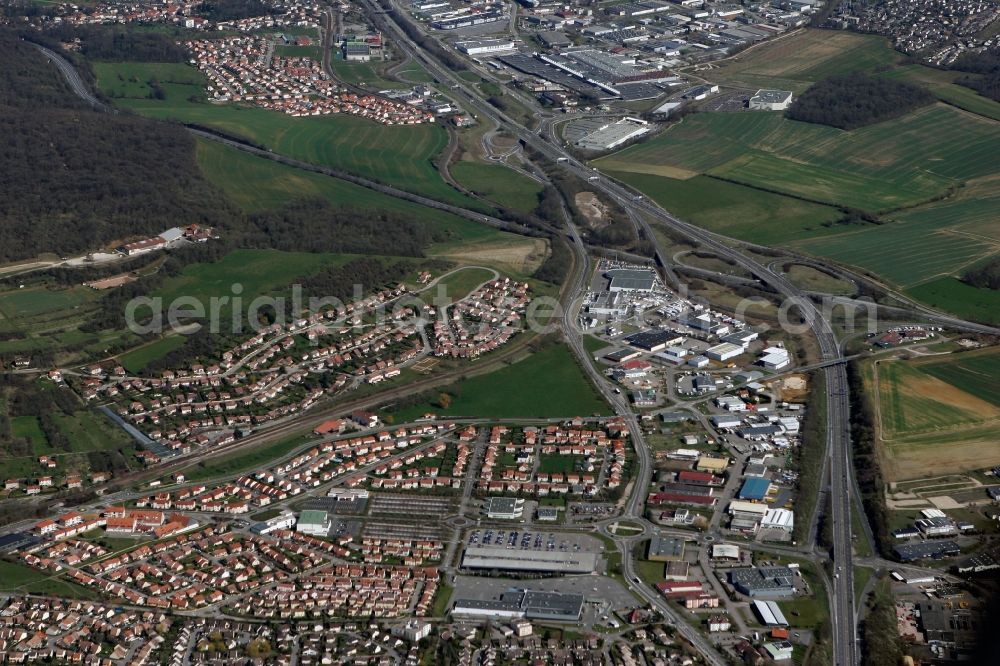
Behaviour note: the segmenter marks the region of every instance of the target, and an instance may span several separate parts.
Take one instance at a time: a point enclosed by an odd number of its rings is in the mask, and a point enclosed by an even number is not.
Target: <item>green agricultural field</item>
[[[87,600],[96,598],[97,594],[93,591],[68,581],[57,575],[35,569],[19,563],[0,559],[0,591],[4,592],[13,593],[47,595]]]
[[[953,197],[894,214],[890,223],[847,232],[833,237],[793,243],[793,247],[877,274],[895,286],[904,288],[912,296],[930,304],[985,321],[995,321],[997,313],[987,310],[994,301],[990,292],[962,285],[952,278],[969,266],[1000,252],[1000,193],[997,189],[1000,176],[994,175],[969,181]],[[957,299],[952,305],[945,302],[952,297]]]
[[[143,370],[150,362],[160,359],[172,351],[183,346],[185,340],[184,336],[175,335],[165,337],[121,355],[118,360],[129,373],[137,373]]]
[[[803,201],[704,176],[697,176],[684,180],[642,173],[614,171],[609,174],[646,193],[657,203],[675,215],[711,231],[728,236],[757,243],[778,245],[795,240],[837,233],[845,228],[833,223],[844,216],[835,208]]]
[[[80,308],[93,300],[94,292],[84,287],[73,287],[69,288],[55,287],[47,287],[21,289],[0,293],[0,313],[7,319],[16,321],[21,318],[28,318],[55,313],[62,313]]]
[[[904,79],[927,87],[939,100],[975,114],[995,120],[1000,120],[1000,103],[980,95],[973,90],[953,82],[964,74],[960,72],[934,69],[915,64],[899,67],[883,74],[887,77]]]
[[[529,214],[537,207],[539,194],[544,190],[541,184],[513,170],[503,166],[469,161],[460,161],[450,166],[450,173],[460,184],[469,190],[501,206]]]
[[[153,99],[155,91],[149,82],[154,79],[164,91],[168,98],[204,97],[207,80],[197,68],[181,63],[125,63],[92,62],[91,66],[97,79],[98,85],[109,98],[126,100]]]
[[[200,101],[204,91],[202,85],[187,83],[164,83],[165,100],[149,98],[152,91],[134,91],[135,96],[115,99],[118,105],[152,117],[201,124],[247,139],[294,158],[346,171],[394,185],[403,189],[467,207],[482,208],[481,204],[463,195],[447,184],[436,170],[431,160],[447,146],[447,133],[440,125],[387,126],[349,114],[301,118],[262,109]],[[105,63],[98,73],[98,86],[108,94],[122,83],[118,76],[145,81],[154,77],[154,67],[146,63]]]
[[[812,82],[833,75],[857,71],[878,71],[902,61],[904,56],[893,50],[888,40],[882,37],[846,32],[806,29],[760,44],[715,65],[710,75],[711,80],[730,86],[749,89],[776,88],[802,92]]]
[[[944,105],[932,105],[898,119],[847,132],[829,127],[789,120],[776,113],[716,113],[691,115],[655,138],[596,161],[602,169],[665,176],[708,174],[753,186],[827,203],[877,211],[910,206],[947,194],[949,189],[968,179],[990,175],[996,171],[995,153],[1000,149],[1000,124],[967,115]]]
[[[864,368],[865,383],[876,410],[880,452],[887,478],[894,481],[926,477],[929,469],[944,474],[980,468],[1000,463],[1000,449],[995,444],[995,432],[1000,420],[1000,381],[996,373],[1000,366],[1000,349],[990,348],[985,350],[919,358],[915,360],[892,360],[866,364]]]
[[[154,295],[162,298],[165,311],[171,302],[182,297],[192,297],[208,307],[211,297],[233,296],[232,286],[240,283],[246,303],[259,295],[272,294],[290,285],[298,278],[306,277],[316,273],[324,267],[344,264],[356,255],[323,253],[289,252],[266,249],[242,249],[231,252],[216,262],[186,265],[179,276],[168,279]]]
[[[524,359],[494,372],[469,378],[445,388],[454,397],[447,409],[428,403],[400,410],[395,416],[396,422],[407,422],[428,412],[454,416],[505,418],[532,417],[543,418],[581,416],[597,413],[608,414],[610,409],[583,374],[568,348],[560,344],[549,347]]]
[[[920,364],[920,369],[926,373],[994,405],[1000,407],[1000,351],[993,349],[985,353],[977,352],[958,354],[945,361],[932,361]]]
[[[993,324],[1000,324],[1000,292],[991,289],[977,288],[952,277],[943,277],[905,290],[906,295],[932,307],[953,313],[961,318]]]

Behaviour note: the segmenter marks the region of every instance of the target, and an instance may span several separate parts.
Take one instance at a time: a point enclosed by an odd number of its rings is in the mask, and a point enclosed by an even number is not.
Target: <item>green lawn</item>
[[[10,419],[11,436],[21,438],[29,438],[34,445],[36,454],[47,446],[47,441],[36,416],[18,416]]]
[[[51,573],[40,571],[17,562],[0,560],[0,592],[47,595],[79,599],[97,599],[96,592],[55,576]]]
[[[454,588],[446,583],[441,582],[438,587],[433,603],[431,616],[436,617],[444,617],[446,613],[454,591]]]
[[[438,282],[428,293],[429,297],[433,299],[433,303],[444,302],[451,303],[462,299],[483,283],[492,279],[495,274],[491,271],[474,267],[468,267],[449,274]]]
[[[176,335],[165,337],[131,351],[118,357],[118,360],[129,373],[137,373],[144,369],[150,362],[160,359],[172,351],[184,345],[185,340],[183,336]]]
[[[429,403],[405,409],[396,414],[396,422],[407,422],[428,412],[458,416],[502,418],[533,417],[540,418],[582,416],[598,413],[609,414],[610,410],[580,370],[568,348],[560,344],[551,346],[527,358],[489,374],[472,377],[445,388],[454,396],[448,410]]]
[[[549,454],[540,456],[538,471],[545,474],[562,473],[572,473],[577,471],[576,464],[583,460],[583,456],[571,455]]]
[[[539,195],[544,188],[541,184],[509,168],[495,164],[488,164],[469,161],[460,161],[450,166],[450,173],[458,182],[471,191],[504,207],[527,213],[531,212],[537,207]]]
[[[161,84],[167,98],[161,100],[148,98],[151,91],[131,90],[140,84],[131,84],[119,92],[135,95],[115,99],[118,105],[148,116],[206,125],[266,146],[277,152],[302,160],[347,171],[450,203],[476,208],[483,205],[457,191],[444,181],[431,161],[447,144],[447,133],[440,125],[387,126],[349,114],[299,118],[268,110],[199,101],[204,92],[201,84],[194,82],[197,71],[191,66],[187,77],[176,74],[173,78],[185,82]],[[110,93],[124,85],[118,75],[143,81],[153,78],[157,65],[145,63],[106,63],[96,71],[99,88]]]
[[[596,354],[597,352],[610,346],[608,343],[598,338],[591,335],[584,335],[582,339],[584,347],[590,354]]]

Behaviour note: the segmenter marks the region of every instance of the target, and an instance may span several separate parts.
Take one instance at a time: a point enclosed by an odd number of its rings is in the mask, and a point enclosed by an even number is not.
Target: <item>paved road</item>
[[[804,329],[813,331],[819,345],[823,362],[830,364],[825,373],[828,402],[828,453],[823,474],[829,474],[834,547],[835,577],[833,581],[831,602],[833,622],[834,658],[836,666],[846,666],[858,663],[853,582],[851,503],[857,488],[850,459],[849,410],[843,354],[830,324],[805,294],[785,277],[722,242],[719,237],[678,219],[623,185],[591,169],[561,148],[551,137],[525,129],[486,102],[479,91],[417,47],[394,22],[371,0],[362,1],[392,35],[401,49],[425,67],[438,81],[448,84],[461,101],[512,134],[552,162],[557,162],[623,206],[638,229],[652,242],[656,263],[667,272],[669,265],[648,220],[663,224],[741,267],[796,306],[805,323]],[[612,392],[604,378],[591,366],[574,321],[572,309],[567,307],[561,326],[570,345],[606,400],[625,418],[636,446],[638,468],[625,512],[627,516],[641,517],[645,493],[651,473],[650,455],[636,418],[622,396]],[[188,128],[195,135],[296,167],[336,177],[397,197],[504,228],[510,223],[476,212],[452,206],[345,173],[295,160],[196,128]],[[724,664],[724,659],[696,630],[677,618],[673,610],[657,595],[639,584],[636,591],[675,622],[679,632],[700,650],[711,664]],[[567,281],[563,295],[577,292],[591,271],[586,249],[571,218],[566,226],[575,259],[572,279]],[[38,46],[63,72],[75,92],[96,108],[114,112],[92,95],[70,64],[51,51]],[[965,322],[935,313],[926,313],[942,324],[961,326],[973,331]],[[623,552],[623,567],[629,580],[637,580],[632,560],[627,550]],[[623,539],[616,541],[621,549],[631,541]],[[984,332],[996,332],[989,327],[979,327]]]

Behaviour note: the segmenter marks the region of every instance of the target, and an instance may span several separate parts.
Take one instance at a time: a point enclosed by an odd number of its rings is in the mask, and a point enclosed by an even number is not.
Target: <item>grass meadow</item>
[[[442,179],[431,160],[447,146],[447,133],[440,125],[388,126],[347,114],[301,118],[267,110],[227,104],[210,103],[204,100],[204,79],[195,68],[185,65],[171,65],[165,72],[162,63],[94,63],[98,86],[120,106],[152,117],[205,125],[265,146],[285,155],[320,165],[340,169],[447,202],[477,208],[483,205],[459,193]],[[156,78],[165,93],[165,99],[159,100],[152,97],[152,88],[144,82]]]
[[[537,207],[539,195],[543,188],[541,184],[509,168],[499,165],[468,161],[460,161],[450,166],[450,172],[453,178],[469,190],[501,206],[525,213],[529,213]]]
[[[554,345],[492,373],[471,377],[443,389],[454,396],[447,410],[435,404],[427,403],[403,409],[394,415],[396,422],[408,422],[428,412],[433,412],[439,415],[502,418],[539,418],[584,416],[597,413],[608,414],[610,409],[586,378],[567,347],[560,345]]]

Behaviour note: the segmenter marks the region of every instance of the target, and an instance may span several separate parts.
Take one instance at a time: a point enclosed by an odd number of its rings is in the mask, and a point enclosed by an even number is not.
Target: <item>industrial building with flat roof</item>
[[[493,519],[516,520],[522,518],[524,508],[525,500],[521,498],[492,497],[483,502],[482,511],[489,518]]]
[[[760,89],[749,99],[749,108],[753,110],[779,111],[787,109],[791,104],[793,96],[792,92],[788,91],[768,89]]]
[[[650,129],[648,122],[636,118],[626,117],[612,123],[604,124],[595,131],[588,134],[576,142],[577,146],[586,150],[600,151],[613,149],[631,140],[648,133]]]
[[[331,522],[326,511],[309,509],[300,512],[295,531],[313,536],[327,536],[331,528]]]
[[[553,551],[514,549],[492,546],[468,546],[464,553],[461,567],[469,569],[485,569],[561,573],[590,573],[596,570],[599,556],[594,552],[582,551]]]
[[[794,573],[791,568],[779,566],[736,569],[729,571],[729,582],[741,593],[750,597],[764,596],[781,597],[789,597],[795,594]]]
[[[921,559],[937,559],[959,555],[961,550],[958,544],[951,540],[941,540],[902,544],[894,546],[893,551],[900,560],[904,562],[913,561]]]
[[[456,600],[451,612],[456,615],[479,617],[494,617],[501,618],[575,622],[581,620],[584,601],[584,596],[581,594],[512,589],[502,594],[499,600],[462,599]]]
[[[669,562],[682,560],[684,556],[685,544],[682,538],[675,537],[657,534],[652,537],[649,544],[647,559],[653,561]]]
[[[767,479],[763,477],[746,477],[738,494],[739,499],[754,501],[763,501],[767,495],[771,488],[771,482]]]
[[[610,279],[609,291],[613,292],[626,291],[637,291],[648,292],[653,290],[656,280],[656,274],[650,269],[626,269],[625,268],[608,270],[604,275]]]
[[[669,345],[674,344],[679,341],[678,336],[672,332],[651,330],[653,331],[641,331],[630,335],[625,338],[628,343],[634,346],[647,351],[654,352],[660,351],[664,349]]]
[[[772,601],[753,600],[752,606],[764,625],[771,626],[788,627],[788,622],[776,602]]]
[[[466,54],[472,56],[493,53],[507,53],[515,51],[515,45],[512,39],[485,39],[483,40],[475,40],[459,41],[455,43],[456,48]]]

